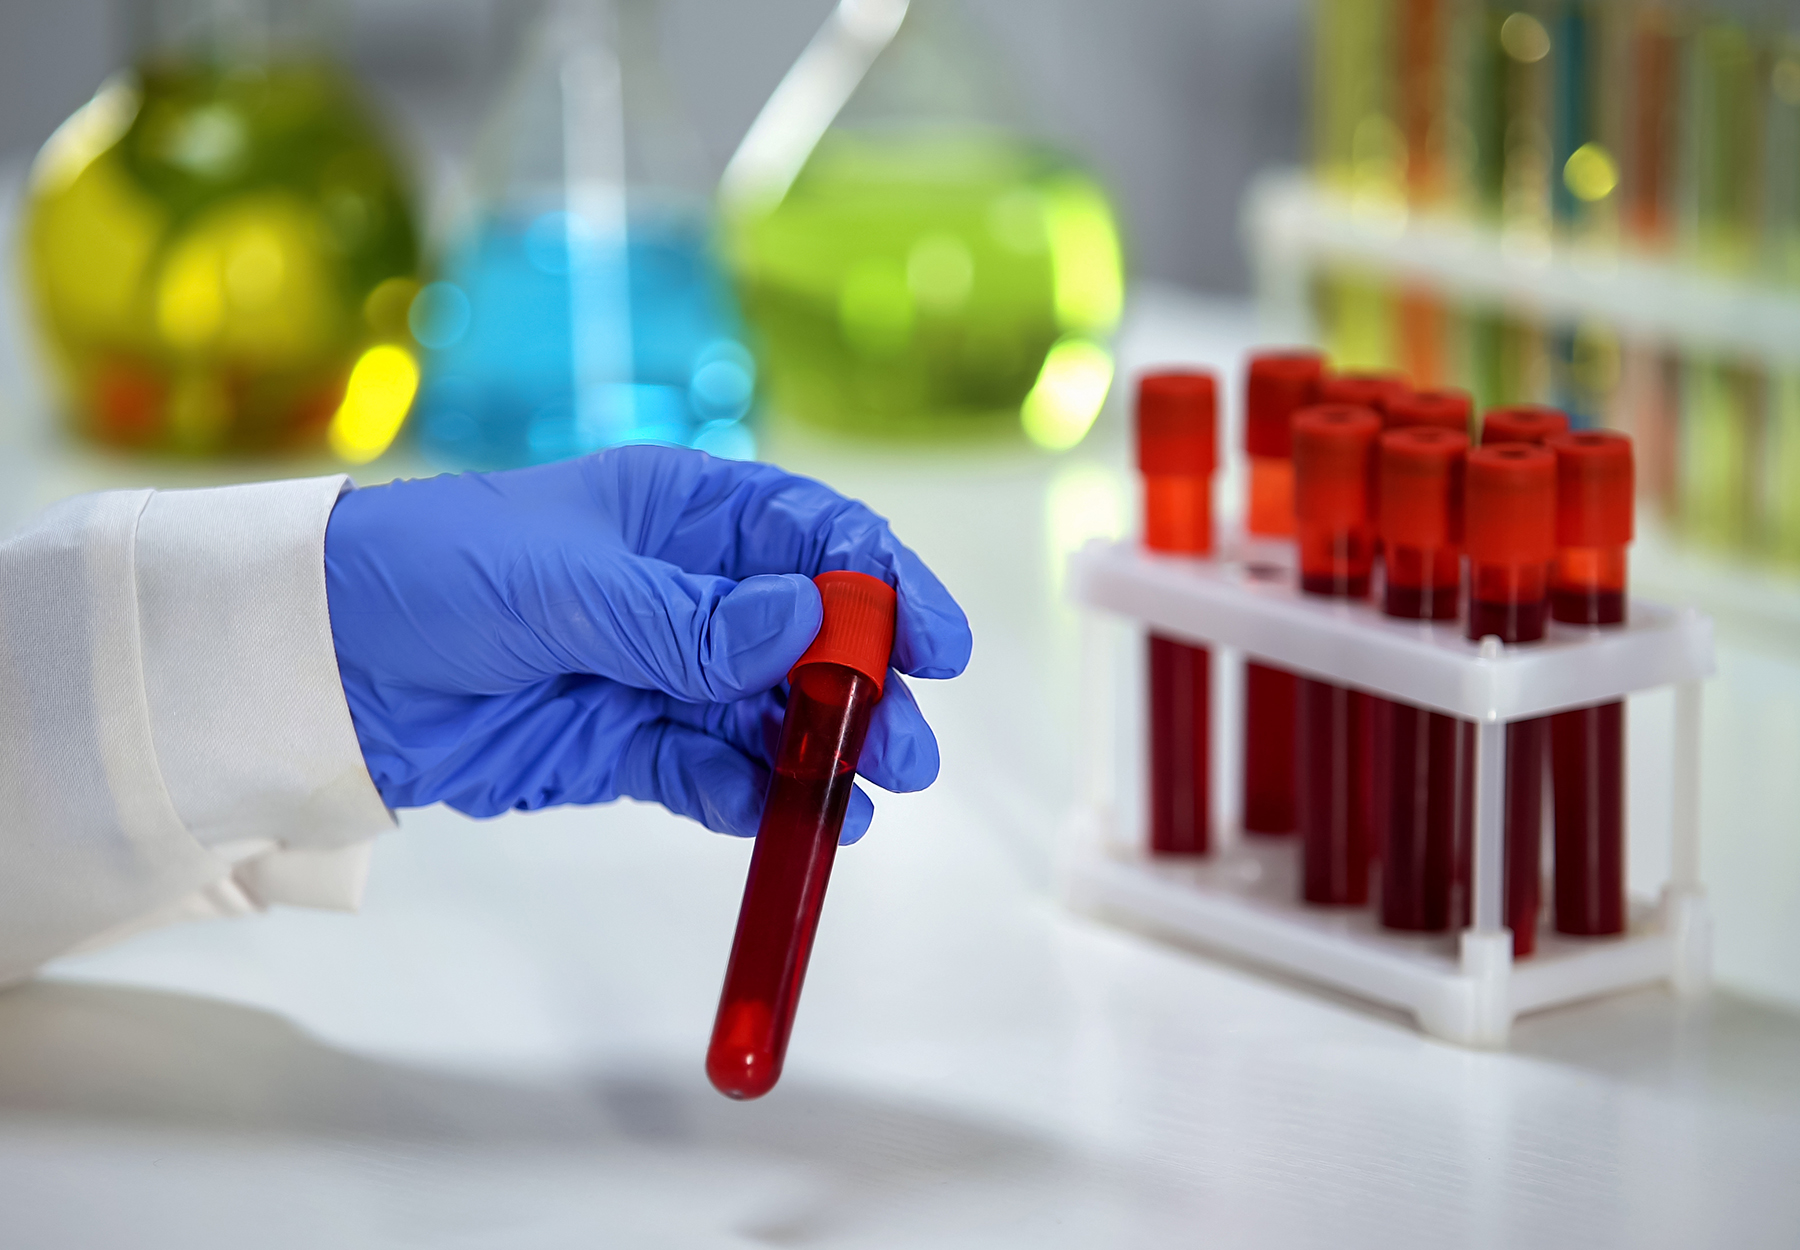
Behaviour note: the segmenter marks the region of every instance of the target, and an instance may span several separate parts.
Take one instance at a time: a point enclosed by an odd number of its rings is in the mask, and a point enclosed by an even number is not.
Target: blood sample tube
[[[1251,357],[1247,376],[1245,442],[1250,474],[1250,498],[1247,529],[1253,536],[1292,537],[1294,533],[1293,475],[1290,421],[1294,411],[1313,404],[1324,369],[1321,354],[1298,350],[1263,353]]]
[[[1389,419],[1389,410],[1411,390],[1404,376],[1396,372],[1376,371],[1326,375],[1319,388],[1319,403],[1348,405],[1365,407],[1376,413],[1385,426]],[[1374,558],[1379,559],[1381,552],[1381,542],[1378,532],[1374,539]]]
[[[1317,403],[1324,405],[1343,405],[1365,407],[1373,411],[1385,422],[1390,403],[1408,393],[1411,388],[1405,377],[1398,372],[1362,372],[1328,373],[1322,377],[1317,390]]]
[[[1492,634],[1508,645],[1542,640],[1548,616],[1548,570],[1555,553],[1556,459],[1547,449],[1526,444],[1505,443],[1477,448],[1468,454],[1465,490],[1465,543],[1471,567],[1471,595],[1467,635],[1475,641]],[[1547,749],[1547,717],[1507,724],[1504,823],[1505,873],[1503,915],[1512,931],[1515,957],[1527,956],[1534,950],[1541,886],[1542,781]]]
[[[1144,483],[1144,543],[1152,551],[1203,556],[1211,551],[1211,477],[1216,465],[1216,386],[1210,373],[1170,370],[1143,376],[1138,391],[1138,460]],[[1208,851],[1210,818],[1209,755],[1209,656],[1206,649],[1152,633],[1148,640],[1151,853],[1159,855],[1199,855]]]
[[[1441,932],[1451,925],[1464,736],[1457,719],[1408,704],[1388,702],[1382,712],[1383,848],[1381,858],[1381,920],[1388,929]],[[1382,609],[1389,617],[1426,621],[1454,621],[1458,615],[1461,584],[1462,493],[1467,434],[1450,429],[1422,425],[1385,431],[1378,446],[1378,513],[1387,571]]]
[[[1295,528],[1290,418],[1297,409],[1310,405],[1323,370],[1323,358],[1316,353],[1295,351],[1260,354],[1251,358],[1247,379],[1245,435],[1250,477],[1249,533],[1262,537],[1292,537]],[[1243,823],[1247,833],[1286,834],[1296,829],[1294,763],[1296,678],[1290,671],[1252,661],[1246,664]]]
[[[1472,398],[1467,391],[1451,388],[1409,392],[1390,400],[1384,415],[1384,428],[1391,430],[1418,427],[1440,428],[1468,436],[1472,410]]]
[[[894,634],[896,593],[879,579],[855,572],[825,572],[814,579],[824,603],[820,632],[789,674],[790,689],[775,764],[751,860],[735,936],[706,1063],[708,1076],[717,1089],[735,1099],[753,1099],[767,1093],[778,1081],[855,774],[873,708],[882,696]]]
[[[1558,932],[1585,936],[1619,934],[1626,929],[1624,810],[1624,703],[1616,701],[1554,714],[1550,719],[1554,829],[1554,914]],[[1621,434],[1595,431],[1562,435],[1547,441],[1557,465],[1557,555],[1551,579],[1552,617],[1559,622],[1597,627],[1618,626],[1626,620],[1627,545],[1633,537],[1634,470],[1631,440]]]
[[[1297,679],[1297,821],[1302,842],[1302,896],[1311,904],[1360,905],[1367,902],[1372,820],[1372,704],[1367,694],[1302,676]],[[1369,589],[1374,534],[1370,507],[1372,455],[1381,419],[1368,408],[1332,405],[1303,409],[1292,418],[1296,511],[1303,592],[1328,598],[1366,598]]]
[[[1569,424],[1566,414],[1557,409],[1541,405],[1524,404],[1490,409],[1483,417],[1480,442],[1482,446],[1506,443],[1542,444],[1547,438],[1567,432]]]

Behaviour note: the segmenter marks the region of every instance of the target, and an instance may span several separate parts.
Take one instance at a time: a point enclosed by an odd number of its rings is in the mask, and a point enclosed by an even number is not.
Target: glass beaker
[[[198,456],[330,448],[351,462],[372,459],[392,441],[412,400],[418,377],[404,318],[416,287],[417,237],[402,176],[357,89],[324,56],[317,43],[226,5],[162,5],[154,9],[154,32],[135,68],[110,80],[51,137],[32,166],[21,231],[29,293],[73,430],[118,448]]]
[[[475,160],[473,201],[444,257],[443,278],[422,290],[410,313],[411,326],[429,354],[416,431],[427,457],[446,466],[495,468],[557,460],[618,443],[652,441],[696,446],[723,455],[748,457],[755,447],[744,421],[753,403],[756,373],[731,293],[715,261],[711,208],[697,149],[663,85],[653,28],[659,10],[652,0],[551,0],[528,35],[521,59],[483,129]]]
[[[1100,410],[1114,371],[1107,340],[1122,311],[1123,281],[1118,233],[1109,200],[1092,176],[1068,155],[1030,135],[990,92],[995,69],[945,0],[842,0],[753,123],[720,184],[729,262],[758,341],[773,407],[813,425],[854,434],[940,439],[1019,428],[1042,447],[1061,448],[1080,442]]]

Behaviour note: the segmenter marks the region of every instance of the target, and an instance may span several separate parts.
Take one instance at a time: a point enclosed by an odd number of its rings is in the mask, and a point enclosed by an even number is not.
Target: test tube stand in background
[[[1699,879],[1698,828],[1700,684],[1713,672],[1712,621],[1695,611],[1634,600],[1626,625],[1602,632],[1554,626],[1545,642],[1515,647],[1463,639],[1460,624],[1385,620],[1373,605],[1305,599],[1295,586],[1257,577],[1238,559],[1170,559],[1123,544],[1094,542],[1070,558],[1068,592],[1083,611],[1083,774],[1069,833],[1065,896],[1075,909],[1221,951],[1409,1012],[1427,1033],[1466,1046],[1503,1047],[1516,1015],[1627,988],[1662,982],[1683,994],[1701,994],[1710,980],[1710,923]],[[1217,647],[1248,649],[1292,670],[1475,722],[1477,744],[1471,926],[1457,933],[1413,934],[1383,930],[1376,909],[1315,908],[1299,902],[1295,840],[1225,838],[1215,854],[1172,865],[1144,855],[1137,811],[1122,798],[1127,771],[1117,765],[1138,745],[1135,716],[1121,715],[1115,646],[1122,621],[1135,636],[1148,629]],[[1567,938],[1542,928],[1536,955],[1515,962],[1502,914],[1504,868],[1502,834],[1506,723],[1673,685],[1676,723],[1670,762],[1671,870],[1659,901],[1633,899],[1629,932],[1617,937]],[[1233,712],[1215,721],[1221,732],[1235,732],[1242,718]]]

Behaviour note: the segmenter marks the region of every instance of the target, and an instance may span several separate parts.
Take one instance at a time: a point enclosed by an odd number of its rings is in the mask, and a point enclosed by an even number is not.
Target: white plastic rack
[[[1371,606],[1302,596],[1284,555],[1250,551],[1208,560],[1152,554],[1132,544],[1093,542],[1070,558],[1068,592],[1084,611],[1084,755],[1091,762],[1071,824],[1065,889],[1072,907],[1233,955],[1407,1011],[1432,1035],[1467,1046],[1502,1047],[1517,1015],[1637,985],[1668,981],[1679,993],[1703,992],[1710,976],[1710,925],[1699,879],[1697,801],[1700,684],[1713,670],[1712,622],[1697,612],[1633,599],[1626,625],[1599,630],[1553,625],[1545,642],[1507,648],[1494,637],[1471,643],[1456,623],[1433,624],[1387,619]],[[1139,816],[1124,816],[1111,763],[1121,741],[1137,741],[1143,727],[1119,724],[1116,649],[1110,645],[1106,617],[1120,618],[1179,640],[1234,650],[1291,670],[1472,721],[1477,726],[1471,927],[1454,935],[1405,934],[1382,929],[1371,909],[1320,908],[1298,901],[1298,838],[1220,838],[1214,854],[1187,863],[1148,856]],[[1504,724],[1665,686],[1675,687],[1675,728],[1670,766],[1671,872],[1660,900],[1633,900],[1629,932],[1613,938],[1570,938],[1545,930],[1532,957],[1514,963],[1511,932],[1502,922]],[[1230,709],[1220,724],[1215,706],[1214,734],[1241,732],[1242,709]]]

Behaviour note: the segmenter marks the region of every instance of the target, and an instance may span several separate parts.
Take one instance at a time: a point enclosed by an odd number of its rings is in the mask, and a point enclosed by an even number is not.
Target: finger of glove
[[[870,828],[874,814],[874,805],[861,786],[853,784],[843,823],[840,829],[839,845],[850,845],[860,840]]]
[[[890,672],[882,698],[874,707],[857,770],[860,775],[881,788],[898,793],[924,789],[934,781],[940,765],[937,741],[903,678]],[[669,720],[691,726],[734,745],[739,751],[772,767],[786,705],[778,690],[756,696],[721,704],[696,704],[668,699],[663,715]]]
[[[818,590],[807,577],[792,573],[752,577],[736,582],[717,576],[690,573],[672,564],[611,549],[565,545],[553,550],[533,547],[510,578],[509,599],[544,650],[539,662],[546,672],[590,673],[695,702],[724,702],[767,690],[781,681],[816,635],[822,616]]]
[[[936,779],[940,766],[939,745],[910,688],[899,675],[890,671],[882,697],[873,710],[858,772],[873,783],[894,793],[924,790]]]
[[[669,698],[663,701],[662,717],[672,722],[694,728],[730,744],[746,755],[772,768],[778,746],[785,710],[785,695],[778,687],[759,694],[724,703],[697,703]]]
[[[633,549],[689,569],[734,578],[797,571],[810,575],[842,568],[881,577],[896,589],[899,599],[893,660],[899,671],[925,678],[951,678],[965,669],[973,643],[966,616],[936,575],[893,534],[886,520],[858,501],[848,499],[820,483],[761,463],[717,460],[681,449],[639,446],[616,449],[579,462],[592,479],[592,498]]]
[[[662,719],[639,727],[619,762],[616,785],[620,794],[660,804],[675,813],[697,821],[713,831],[741,837],[755,836],[769,780],[769,770],[730,744],[693,728]]]
[[[714,831],[742,837],[756,836],[769,781],[768,771],[728,743],[700,731],[668,721],[655,721],[640,728],[619,764],[618,793],[658,803],[674,813],[688,817]],[[839,836],[840,845],[850,845],[861,839],[871,826],[875,806],[861,787],[853,784]]]

